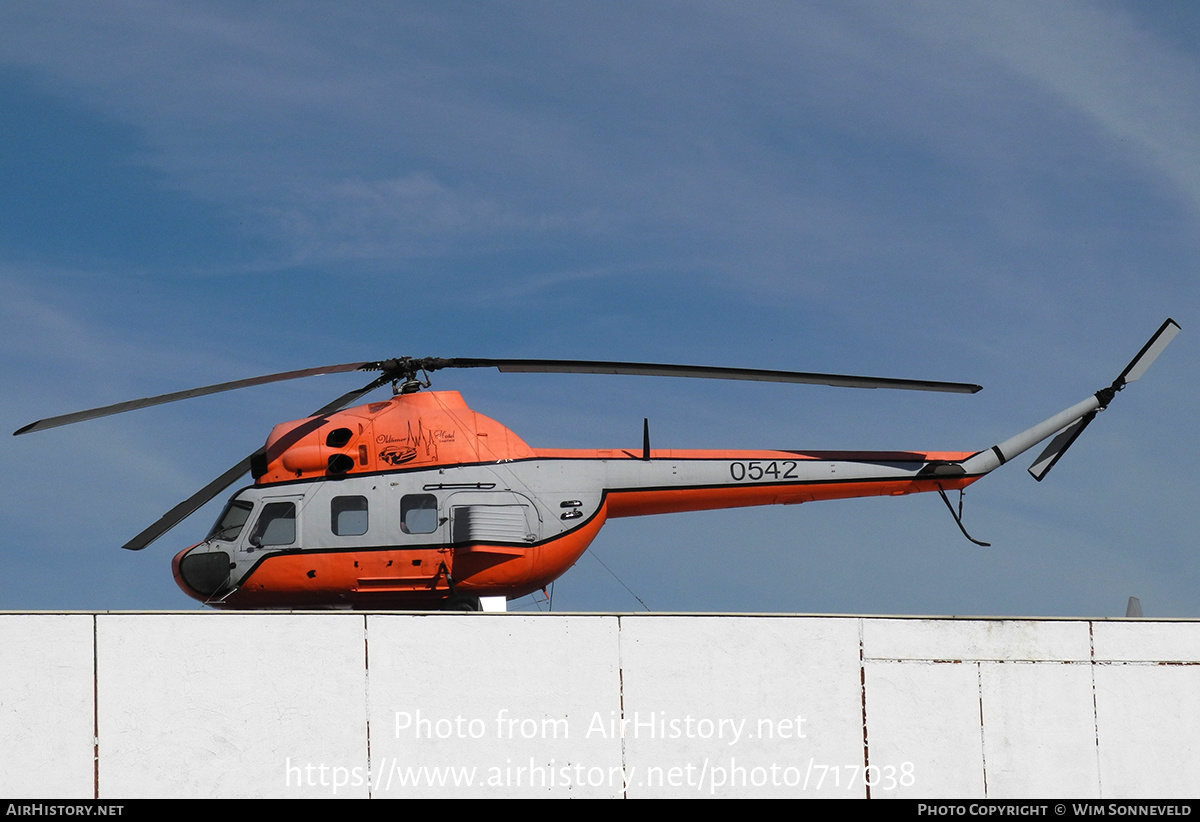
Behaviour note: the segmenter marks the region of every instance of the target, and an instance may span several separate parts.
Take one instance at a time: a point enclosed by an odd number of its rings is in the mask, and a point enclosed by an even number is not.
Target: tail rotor
[[[1130,383],[1140,378],[1181,329],[1173,319],[1168,318],[1114,381],[1111,385],[1096,392],[1097,407],[1058,432],[1029,468],[1029,473],[1040,482],[1085,429],[1095,418],[1098,413],[1106,408],[1116,395]]]

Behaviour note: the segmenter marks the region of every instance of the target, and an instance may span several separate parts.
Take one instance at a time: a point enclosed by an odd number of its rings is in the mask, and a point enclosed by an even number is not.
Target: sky
[[[42,417],[259,374],[403,355],[627,360],[812,371],[982,383],[976,396],[651,378],[440,372],[435,381],[539,448],[638,448],[645,416],[656,448],[984,449],[1108,385],[1168,315],[1184,329],[1145,377],[1120,395],[1041,484],[1024,472],[1035,450],[968,489],[964,522],[990,549],[966,542],[936,495],[856,500],[611,520],[579,563],[553,586],[554,611],[686,611],[1120,617],[1134,595],[1148,617],[1200,617],[1200,512],[1190,465],[1200,462],[1197,262],[1200,250],[1200,10],[1188,4],[1127,2],[403,2],[261,4],[127,0],[93,5],[45,0],[0,5],[0,415],[9,432]],[[118,546],[258,446],[275,423],[301,417],[362,382],[343,374],[232,392],[5,440],[0,516],[0,610],[196,609],[171,579],[170,557],[208,532],[220,498],[139,554]],[[551,608],[527,598],[514,609]]]

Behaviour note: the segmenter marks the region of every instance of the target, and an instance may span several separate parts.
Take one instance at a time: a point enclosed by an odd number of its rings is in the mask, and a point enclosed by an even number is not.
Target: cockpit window
[[[250,537],[251,544],[258,546],[292,545],[296,537],[295,514],[295,505],[291,502],[274,502],[265,506]]]
[[[232,500],[226,507],[206,538],[224,541],[235,541],[239,535],[253,508],[252,503],[244,500]]]

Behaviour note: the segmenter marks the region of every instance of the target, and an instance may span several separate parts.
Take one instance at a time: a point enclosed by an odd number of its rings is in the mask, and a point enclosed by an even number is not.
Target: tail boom
[[[982,475],[987,474],[1057,433],[1071,426],[1102,408],[1101,401],[1097,394],[1027,429],[988,449],[979,452],[962,462],[962,467],[967,475]]]

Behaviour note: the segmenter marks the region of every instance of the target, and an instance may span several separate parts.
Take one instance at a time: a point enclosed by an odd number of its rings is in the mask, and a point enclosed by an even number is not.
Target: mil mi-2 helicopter
[[[563,360],[403,358],[327,366],[212,385],[41,420],[15,431],[15,435],[223,391],[322,374],[368,371],[382,374],[302,419],[276,425],[263,447],[177,506],[123,547],[140,550],[251,471],[255,483],[234,494],[203,542],[177,553],[172,564],[176,581],[186,594],[216,608],[481,609],[541,590],[575,564],[608,518],[845,498],[939,492],[966,537],[971,540],[945,492],[962,489],[1046,439],[1053,438],[1029,470],[1040,481],[1087,426],[1127,384],[1139,378],[1180,329],[1168,318],[1114,382],[1086,399],[992,447],[972,452],[910,451],[897,452],[653,450],[645,423],[641,451],[534,449],[506,427],[470,409],[457,391],[430,391],[429,373],[445,369],[494,367],[504,372],[646,375],[975,393],[979,385],[736,368]],[[388,382],[394,387],[391,400],[347,407]]]

